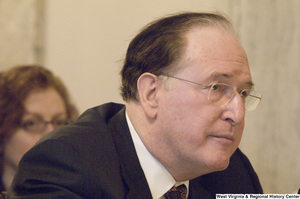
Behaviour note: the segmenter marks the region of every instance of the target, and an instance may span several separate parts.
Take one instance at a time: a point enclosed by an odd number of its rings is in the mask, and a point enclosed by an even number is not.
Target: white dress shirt
[[[134,128],[126,112],[126,118],[129,128],[134,144],[140,163],[146,177],[153,199],[164,199],[163,195],[174,186],[178,186],[182,184],[185,184],[188,190],[189,181],[180,182],[176,182],[174,178],[162,164],[149,152],[145,146],[137,133]]]

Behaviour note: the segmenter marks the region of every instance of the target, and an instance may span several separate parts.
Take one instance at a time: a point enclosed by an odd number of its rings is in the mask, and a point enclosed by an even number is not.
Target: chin
[[[222,171],[228,168],[229,164],[229,161],[221,165],[220,164],[217,171]]]
[[[229,165],[230,161],[230,156],[226,155],[224,155],[220,157],[216,156],[214,160],[211,160],[211,162],[209,166],[210,166],[211,169],[212,167],[212,172],[218,171],[222,171],[226,169]]]

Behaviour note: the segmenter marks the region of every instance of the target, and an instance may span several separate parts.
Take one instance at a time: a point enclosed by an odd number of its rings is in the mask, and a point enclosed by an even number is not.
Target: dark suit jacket
[[[45,137],[23,157],[20,163],[19,168],[7,198],[37,198],[41,199],[46,198],[68,198],[73,199],[86,198],[90,199],[113,198],[120,199],[124,198],[145,199],[152,198],[147,182],[137,156],[125,117],[125,109],[123,105],[110,103],[89,110],[80,116],[79,120],[72,124],[57,130],[49,134]],[[190,193],[189,198],[200,198],[204,199],[215,198],[215,193],[262,193],[262,189],[259,182],[258,178],[246,156],[238,149],[232,157],[230,165],[227,170],[206,175],[190,181]]]
[[[0,194],[3,190],[4,192],[4,186],[2,182],[2,175],[0,175]]]

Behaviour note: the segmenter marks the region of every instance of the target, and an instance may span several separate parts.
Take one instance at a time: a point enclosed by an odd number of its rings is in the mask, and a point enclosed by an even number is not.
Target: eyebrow
[[[24,116],[27,117],[33,117],[31,116],[36,117],[43,118],[43,117],[42,115],[38,113],[30,112],[26,111],[23,116],[24,118]],[[68,117],[67,114],[68,113],[64,113],[63,112],[55,114],[52,118],[53,119],[60,118],[58,117],[64,116]]]
[[[230,75],[225,73],[214,72],[209,76],[214,79],[220,78],[224,78],[228,79],[232,77],[234,75]]]
[[[225,73],[213,72],[210,76],[209,80],[210,79],[229,79],[233,77],[233,75],[227,74]],[[248,85],[251,87],[255,86],[253,85],[255,84],[251,81],[248,81],[243,84]]]

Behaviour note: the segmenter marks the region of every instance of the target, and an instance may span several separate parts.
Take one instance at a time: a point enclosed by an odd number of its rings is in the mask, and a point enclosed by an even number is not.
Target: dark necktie
[[[183,184],[177,187],[173,187],[163,196],[167,199],[186,199],[187,189],[185,185]]]

